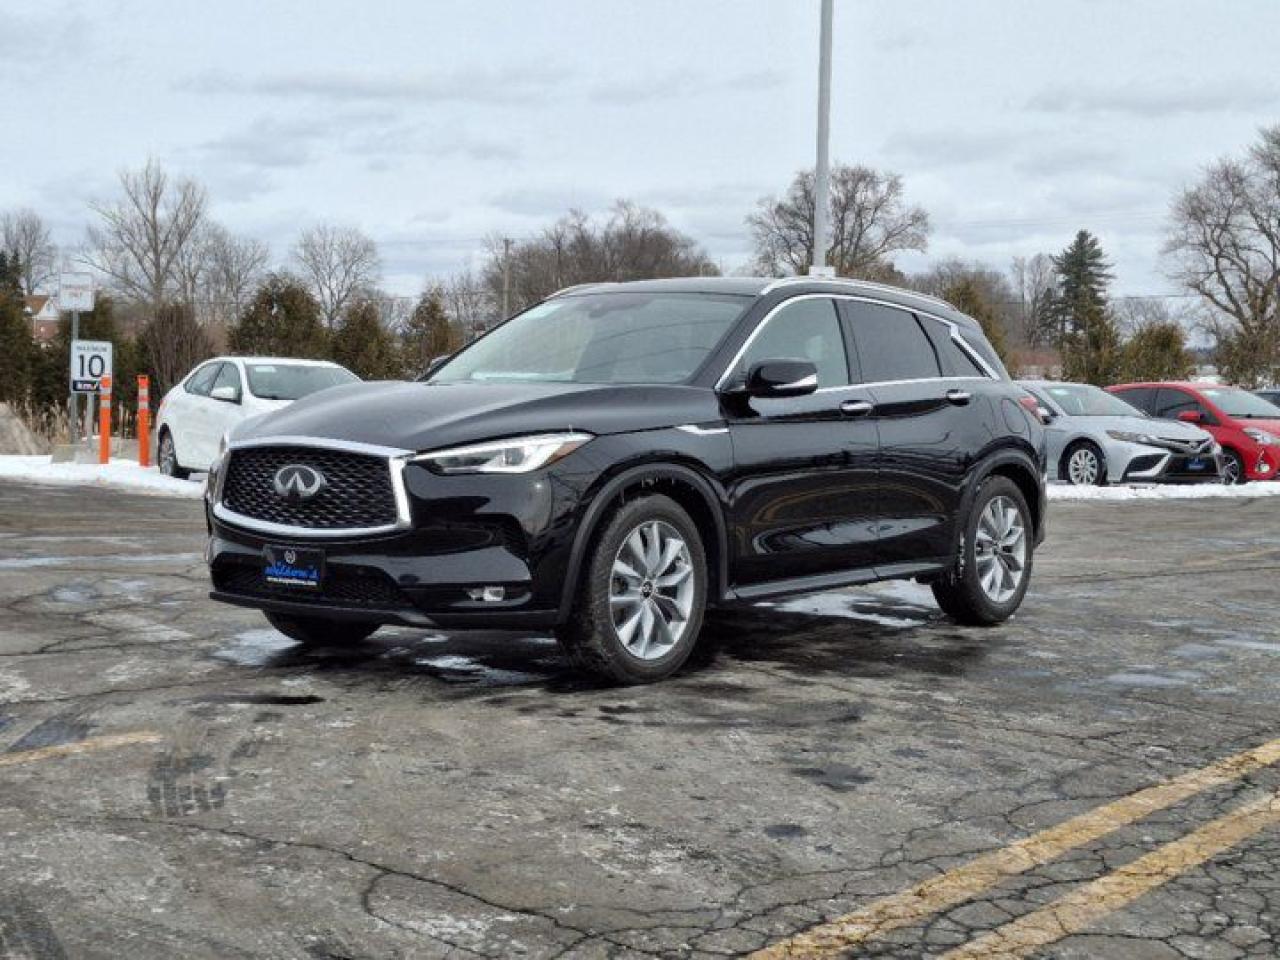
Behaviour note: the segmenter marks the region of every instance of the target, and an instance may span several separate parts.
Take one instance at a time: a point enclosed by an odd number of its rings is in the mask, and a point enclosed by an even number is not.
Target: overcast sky
[[[358,225],[380,243],[391,292],[413,294],[426,276],[478,264],[486,234],[527,235],[574,206],[595,212],[622,196],[653,206],[703,243],[728,272],[750,257],[744,217],[762,195],[782,191],[796,170],[813,162],[818,0],[464,0],[264,2],[260,0],[70,3],[2,0],[0,15],[0,208],[28,205],[46,215],[64,245],[82,240],[90,200],[112,197],[115,173],[152,157],[207,184],[214,216],[232,229],[265,238],[282,261],[299,227],[322,220]],[[1169,197],[1209,160],[1244,149],[1261,125],[1280,122],[1280,0],[836,0],[832,158],[901,172],[909,198],[927,208],[935,225],[927,254],[898,260],[908,270],[957,254],[1004,268],[1013,255],[1058,251],[1081,226],[1098,233],[1117,266],[1116,294],[1156,294],[1173,289],[1157,262]]]

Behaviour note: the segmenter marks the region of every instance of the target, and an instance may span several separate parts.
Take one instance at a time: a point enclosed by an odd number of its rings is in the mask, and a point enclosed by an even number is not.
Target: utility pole
[[[79,402],[79,395],[72,386],[69,392],[69,422],[72,435],[70,439],[73,444],[78,442],[80,429]],[[79,339],[79,331],[80,319],[78,310],[72,310],[71,315],[71,341],[73,342]]]
[[[813,255],[809,272],[810,276],[834,276],[834,269],[827,265],[830,227],[829,143],[833,0],[821,0],[821,15],[819,65],[819,87],[817,133],[817,152],[815,172],[815,202]]]
[[[503,274],[502,287],[502,314],[501,318],[504,322],[510,315],[509,307],[510,301],[510,256],[512,241],[509,237],[503,237],[503,259],[502,270]]]

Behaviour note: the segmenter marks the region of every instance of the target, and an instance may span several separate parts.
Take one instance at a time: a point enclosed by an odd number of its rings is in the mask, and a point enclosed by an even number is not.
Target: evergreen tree
[[[1107,290],[1112,277],[1111,268],[1096,237],[1082,229],[1062,253],[1052,258],[1058,279],[1053,311],[1057,328],[1057,346],[1063,358],[1064,376],[1068,379],[1104,385],[1114,382],[1119,372],[1120,354],[1120,339],[1118,327],[1108,305]]]
[[[1194,360],[1187,346],[1185,330],[1177,322],[1151,322],[1139,328],[1122,348],[1120,377],[1126,381],[1153,381],[1180,380],[1189,377],[1195,368]]]
[[[229,345],[234,352],[252,355],[270,355],[300,358],[323,359],[328,357],[328,334],[322,323],[319,304],[300,281],[287,274],[270,274],[258,288],[249,306],[229,332]]]
[[[454,353],[461,345],[462,338],[456,326],[450,321],[445,307],[443,291],[438,285],[423,292],[415,308],[403,327],[401,337],[404,369],[408,376],[419,376],[427,369],[432,360]]]
[[[25,312],[22,293],[20,264],[15,256],[10,257],[0,250],[0,402],[18,404],[27,402],[31,390],[35,349],[30,322]]]
[[[979,322],[984,334],[1005,366],[1011,365],[1007,341],[996,311],[996,306],[989,302],[977,281],[970,274],[959,277],[943,289],[942,297],[953,305]]]
[[[332,340],[332,359],[366,380],[394,379],[400,375],[401,361],[393,337],[383,326],[377,304],[367,299],[350,303],[342,314]]]

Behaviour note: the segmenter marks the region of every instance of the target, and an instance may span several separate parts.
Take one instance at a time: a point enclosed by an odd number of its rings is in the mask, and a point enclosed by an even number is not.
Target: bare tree
[[[465,269],[448,277],[438,285],[442,291],[446,310],[451,320],[467,339],[474,337],[493,323],[498,318],[494,298],[470,269]]]
[[[312,293],[321,305],[322,316],[329,329],[334,328],[346,305],[357,295],[367,291],[379,282],[381,271],[380,259],[375,242],[356,228],[322,224],[303,231],[293,250],[293,257]]]
[[[1057,274],[1051,256],[1039,253],[1029,257],[1015,257],[1011,263],[1010,273],[1014,295],[1016,299],[1017,338],[1026,347],[1037,348],[1053,342],[1056,328],[1053,313],[1054,298],[1057,290]]]
[[[51,238],[49,228],[35,211],[25,208],[7,212],[0,216],[0,247],[11,259],[16,258],[24,294],[32,295],[47,281],[54,276],[58,252]]]
[[[906,250],[925,251],[930,227],[928,215],[922,208],[906,203],[901,176],[856,165],[836,165],[831,172],[831,244],[828,261],[840,276],[880,279],[895,274],[890,258],[894,253]],[[755,246],[757,270],[767,275],[801,274],[813,263],[814,173],[809,170],[798,172],[784,196],[762,198],[757,211],[746,218]]]
[[[1225,159],[1207,168],[1199,182],[1181,193],[1173,202],[1171,228],[1165,248],[1173,276],[1212,307],[1214,314],[1210,324],[1218,346],[1218,364],[1226,375],[1245,384],[1280,378],[1280,125],[1262,130],[1260,138],[1243,159]]]
[[[204,277],[205,298],[212,307],[212,320],[228,327],[249,304],[258,285],[264,277],[270,254],[269,247],[261,240],[232,234],[220,225],[212,225],[207,232],[203,243],[205,260]]]
[[[575,209],[536,236],[505,249],[500,238],[493,238],[481,283],[493,303],[501,303],[505,266],[510,284],[510,306],[513,311],[541,299],[563,287],[588,282],[633,280],[667,276],[715,275],[720,271],[695,240],[670,225],[659,212],[624,201],[617,201],[602,223]]]
[[[88,244],[81,258],[83,262],[105,274],[109,282],[123,297],[141,302],[155,315],[163,304],[177,292],[179,261],[204,219],[206,204],[205,189],[190,178],[172,179],[156,160],[149,160],[140,171],[121,171],[119,178],[124,197],[114,203],[92,205],[101,222],[88,229]]]

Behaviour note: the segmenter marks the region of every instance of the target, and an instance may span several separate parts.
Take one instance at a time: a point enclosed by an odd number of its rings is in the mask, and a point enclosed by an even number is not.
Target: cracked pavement
[[[0,770],[0,957],[137,958],[728,957],[760,949],[1139,790],[1280,737],[1279,513],[1273,500],[1055,503],[1027,603],[1012,623],[992,631],[960,629],[941,617],[918,585],[885,585],[714,615],[693,664],[674,680],[648,688],[608,689],[575,677],[543,635],[385,629],[362,646],[302,654],[255,613],[208,602],[199,504],[102,490],[0,484],[0,755],[17,759]],[[1280,829],[1263,829],[1037,950],[1035,957],[1260,958],[1280,955]],[[927,916],[850,945],[846,956],[938,957],[1045,907],[1280,788],[1280,769],[1267,765],[1120,827]],[[135,733],[154,737],[90,752],[95,739]]]

